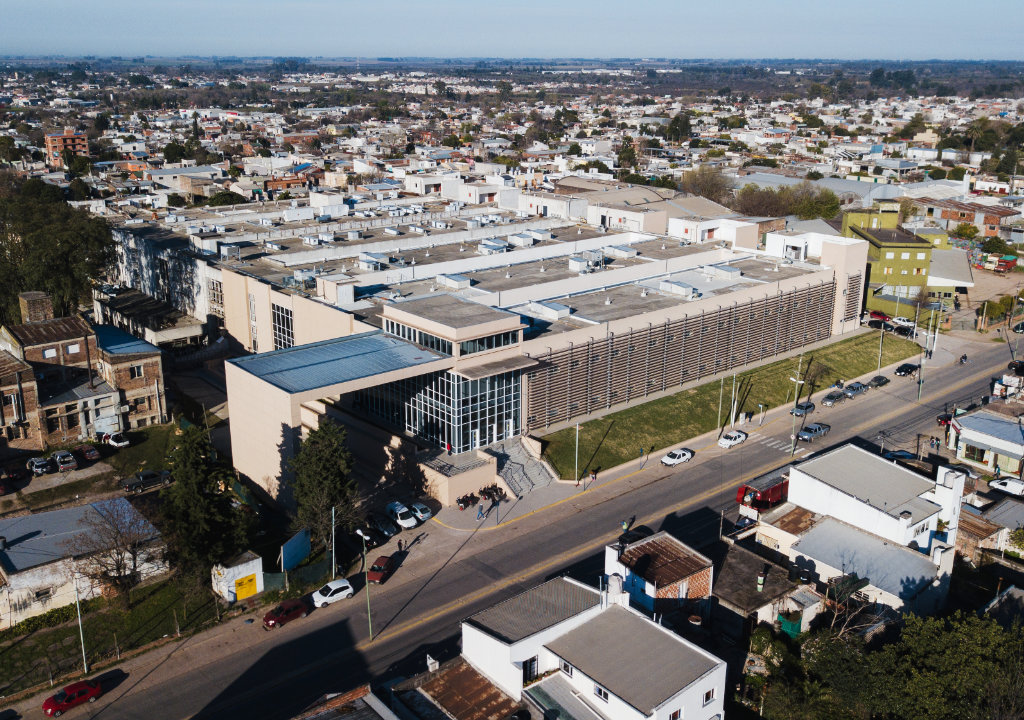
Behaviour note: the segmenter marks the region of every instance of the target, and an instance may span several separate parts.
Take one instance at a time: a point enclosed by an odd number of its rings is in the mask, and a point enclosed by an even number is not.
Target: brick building
[[[62,133],[48,134],[45,139],[46,162],[49,167],[58,169],[64,167],[65,152],[69,153],[74,156],[80,156],[87,157],[89,153],[87,135],[83,132],[78,132],[67,126]]]
[[[0,448],[35,450],[76,442],[90,437],[165,421],[165,406],[160,349],[109,326],[94,327],[79,316],[53,318],[49,299],[39,293],[26,293],[19,297],[25,323],[12,326],[0,326],[0,407],[3,413]]]
[[[605,547],[605,573],[610,577],[616,575],[622,578],[624,591],[628,592],[633,603],[649,612],[664,612],[683,607],[696,609],[710,598],[712,593],[713,567],[712,561],[666,532],[659,532],[647,538],[625,545],[615,544]]]

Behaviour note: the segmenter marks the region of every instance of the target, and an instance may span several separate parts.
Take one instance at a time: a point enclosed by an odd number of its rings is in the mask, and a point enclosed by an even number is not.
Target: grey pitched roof
[[[598,615],[546,645],[548,649],[629,705],[646,715],[652,715],[655,709],[723,662],[704,652],[667,630],[640,616],[617,605],[612,605]]]
[[[1024,527],[1024,503],[1014,498],[1005,498],[992,507],[985,510],[982,514],[989,521],[1012,530],[1019,528]]]
[[[940,507],[936,504],[918,496],[934,488],[934,483],[918,474],[900,465],[853,445],[848,444],[819,455],[798,465],[798,469],[826,484],[894,517],[899,517],[903,511],[911,511],[911,522],[915,523],[938,512]]]
[[[862,579],[868,579],[871,585],[907,601],[917,595],[918,589],[934,580],[936,576],[936,567],[928,556],[906,547],[894,544],[874,535],[862,531],[832,518],[826,518],[812,528],[792,546],[793,550],[809,559],[822,562],[846,574],[855,574]]]
[[[599,604],[601,594],[596,590],[562,578],[556,578],[493,606],[470,617],[466,621],[508,644],[512,644],[577,615]]]
[[[1001,414],[983,410],[978,412],[957,416],[956,421],[962,428],[1006,442],[1024,447],[1024,427],[1019,420],[1007,417]]]
[[[8,549],[0,551],[0,564],[5,574],[12,574],[60,560],[69,556],[68,544],[74,542],[75,538],[92,532],[90,522],[105,505],[125,505],[134,513],[138,513],[126,498],[120,497],[91,504],[24,516],[0,520],[0,537],[5,537]],[[150,525],[153,539],[159,536],[158,531]]]
[[[956,249],[952,250],[943,250],[933,249],[931,255],[931,261],[929,270],[930,284],[934,284],[937,279],[953,281],[960,285],[973,286],[974,280],[966,251]]]

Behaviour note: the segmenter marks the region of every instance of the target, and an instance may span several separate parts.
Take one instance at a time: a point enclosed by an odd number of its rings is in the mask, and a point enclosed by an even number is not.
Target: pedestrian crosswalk
[[[757,442],[767,447],[789,454],[791,450],[791,441],[787,439],[775,438],[764,435],[758,432],[750,432],[748,435],[749,439]],[[807,450],[807,448],[799,445],[792,454],[799,455]]]

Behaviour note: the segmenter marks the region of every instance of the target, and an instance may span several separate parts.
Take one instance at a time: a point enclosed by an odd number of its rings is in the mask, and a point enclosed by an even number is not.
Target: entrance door
[[[523,683],[524,685],[531,682],[537,678],[538,662],[538,657],[535,656],[523,662]]]

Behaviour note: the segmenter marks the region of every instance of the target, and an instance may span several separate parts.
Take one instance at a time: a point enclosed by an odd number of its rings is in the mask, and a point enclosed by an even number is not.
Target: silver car
[[[843,394],[848,398],[853,398],[868,391],[868,387],[862,383],[858,382],[851,382],[844,387]]]
[[[831,407],[838,403],[842,402],[846,397],[842,391],[835,390],[829,393],[822,399],[821,404],[825,407]]]

